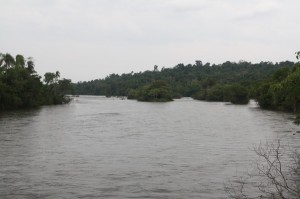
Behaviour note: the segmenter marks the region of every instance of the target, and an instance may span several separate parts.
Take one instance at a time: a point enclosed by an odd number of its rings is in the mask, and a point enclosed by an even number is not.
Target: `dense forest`
[[[30,57],[26,59],[22,55],[18,55],[15,57],[7,53],[2,55],[0,52],[0,111],[24,108],[29,108],[36,107],[42,105],[61,104],[66,103],[70,100],[64,94],[72,92],[72,85],[71,80],[67,79],[60,79],[60,73],[57,71],[54,73],[49,72],[44,75],[44,82],[40,81],[42,77],[36,73],[33,58]]]
[[[253,92],[251,92],[257,85],[261,81],[268,78],[271,74],[280,69],[291,69],[295,63],[288,61],[276,63],[268,62],[262,62],[255,64],[245,61],[241,61],[237,63],[228,61],[222,64],[217,65],[208,63],[203,64],[201,61],[196,61],[195,65],[187,64],[189,65],[179,64],[172,68],[164,68],[158,69],[158,66],[154,65],[154,70],[136,73],[133,72],[120,75],[116,74],[112,74],[103,79],[99,79],[86,82],[80,82],[74,85],[76,94],[85,95],[127,96],[130,99],[137,99],[143,101],[168,101],[175,98],[186,97],[192,97],[196,99],[210,101],[228,101],[237,104],[244,104],[248,103],[249,98]]]
[[[185,97],[192,97],[199,100],[230,102],[234,104],[247,104],[250,98],[255,99],[259,104],[261,108],[274,110],[287,111],[297,113],[300,111],[300,62],[296,63],[288,61],[276,63],[268,62],[262,62],[255,64],[249,62],[241,61],[237,63],[233,62],[227,62],[218,65],[207,63],[203,65],[201,61],[197,61],[194,65],[179,64],[172,68],[164,68],[158,69],[158,66],[154,66],[153,70],[136,73],[133,72],[120,75],[116,74],[112,74],[103,79],[94,80],[86,82],[79,82],[73,85],[70,79],[61,79],[58,70],[54,73],[50,72],[46,73],[43,78],[36,73],[33,59],[29,57],[26,59],[21,54],[14,57],[7,53],[5,54],[0,54],[0,111],[5,110],[36,107],[42,105],[61,104],[69,102],[70,99],[65,96],[66,94],[120,96],[126,96],[130,99],[136,99],[140,101],[153,101],[160,102],[171,101],[176,98]],[[297,59],[300,59],[300,53],[297,53]],[[300,116],[298,116],[298,123],[300,123]]]
[[[253,96],[259,104],[261,108],[266,109],[284,111],[292,112],[297,114],[295,122],[298,126],[300,123],[300,63],[298,62],[291,68],[282,68],[273,73],[271,76],[258,84],[253,92]],[[300,52],[297,53],[297,59],[300,59]]]

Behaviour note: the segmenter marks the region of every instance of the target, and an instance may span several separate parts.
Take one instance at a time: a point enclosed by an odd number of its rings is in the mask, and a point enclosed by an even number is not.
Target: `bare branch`
[[[285,154],[284,148],[281,144],[280,139],[275,142],[270,143],[266,142],[263,146],[261,143],[258,147],[254,147],[253,151],[255,152],[258,158],[256,162],[256,169],[252,174],[248,174],[248,178],[242,178],[234,183],[230,183],[230,186],[225,186],[225,190],[229,198],[241,199],[245,199],[264,198],[268,199],[272,198],[277,199],[288,199],[286,198],[300,199],[300,153],[296,151],[293,152],[293,156],[291,158],[286,152]],[[256,182],[254,184],[248,182],[252,182]],[[257,190],[253,192],[254,188]]]

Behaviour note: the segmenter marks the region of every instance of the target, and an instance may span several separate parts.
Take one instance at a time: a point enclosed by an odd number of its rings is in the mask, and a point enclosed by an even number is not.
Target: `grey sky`
[[[296,61],[294,53],[300,50],[300,0],[294,0],[137,0],[8,0],[0,0],[0,52],[34,57],[38,73],[42,75],[46,72],[60,70],[62,77],[71,78],[74,82],[102,78],[112,73],[127,73],[132,71],[137,72],[147,70],[152,70],[154,65],[161,67],[172,67],[179,63],[192,63],[196,60],[213,63],[221,63],[225,61],[235,61],[244,60],[253,62],[268,61],[283,61],[287,60]]]

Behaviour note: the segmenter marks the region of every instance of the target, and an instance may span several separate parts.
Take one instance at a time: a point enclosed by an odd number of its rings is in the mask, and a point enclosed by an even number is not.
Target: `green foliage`
[[[268,83],[264,83],[259,86],[258,87],[256,90],[255,98],[258,102],[261,108],[266,109],[272,109],[274,107],[273,102],[273,96],[270,89],[270,85]]]
[[[17,54],[15,63],[17,67],[25,67],[25,60],[24,56],[20,55],[18,55]]]
[[[55,83],[54,82],[54,80],[56,76],[55,73],[48,72],[44,74],[44,81],[47,85]]]
[[[4,54],[0,53],[0,66],[5,69],[7,69],[15,65],[15,61],[13,56],[12,56],[8,53]]]
[[[137,99],[138,97],[138,91],[133,89],[130,89],[127,95],[127,98],[130,99]]]
[[[285,111],[298,112],[300,109],[300,65],[298,62],[291,70],[283,69],[276,71],[272,76],[272,78],[257,86],[256,99],[262,108],[278,110]]]
[[[34,63],[32,58],[25,59],[22,55],[17,55],[16,58],[7,53],[5,54],[0,54],[0,111],[5,110],[17,109],[24,108],[30,108],[48,104],[60,104],[68,102],[68,98],[64,97],[66,93],[72,93],[71,80],[66,79],[58,80],[59,72],[56,72],[54,77],[55,81],[51,82],[50,81],[45,85],[40,81],[41,77],[37,75],[34,69]]]
[[[248,102],[249,91],[251,90],[251,96],[255,96],[255,90],[257,82],[261,81],[269,77],[274,72],[279,69],[286,68],[292,68],[295,63],[287,61],[278,63],[264,62],[253,64],[249,62],[241,61],[237,63],[231,62],[226,62],[222,64],[216,65],[208,63],[204,64],[200,61],[197,61],[194,65],[188,64],[189,65],[179,64],[172,68],[168,68],[162,67],[161,71],[158,70],[158,66],[154,65],[154,70],[136,73],[133,72],[120,75],[116,74],[112,74],[103,79],[99,79],[86,82],[80,82],[74,85],[76,94],[85,95],[127,96],[130,100],[132,98],[136,99],[138,90],[144,89],[154,81],[158,80],[162,80],[168,84],[170,88],[171,95],[173,98],[188,97],[193,97],[200,100],[219,101],[230,101],[233,103],[243,104]],[[230,89],[223,86],[237,84],[243,88],[231,87],[230,95],[227,93]],[[235,93],[240,90],[242,96],[238,96]],[[274,74],[274,78],[282,78],[286,73],[282,77]],[[155,90],[151,93],[155,96]],[[224,96],[224,92],[227,92],[226,96]]]
[[[136,91],[132,90],[130,92],[128,95],[129,97],[127,98],[132,99],[136,99],[139,101],[161,102],[163,102],[172,101],[171,90],[168,84],[164,81],[160,80],[155,80],[157,81],[153,81],[152,83],[141,88]]]
[[[216,85],[218,86],[214,86],[206,90],[206,95],[205,100],[210,101],[217,101],[222,102],[224,98],[223,89],[223,87]]]
[[[248,93],[248,89],[246,87],[236,84],[230,84],[222,86],[220,85],[215,85],[208,87],[206,86],[199,90],[193,97],[194,99],[210,101],[225,102],[230,102],[234,104],[247,104],[249,101]]]
[[[234,104],[248,104],[249,100],[249,92],[247,88],[243,86],[237,84],[233,84],[231,85],[225,86],[224,91],[224,101],[228,101]]]
[[[290,69],[288,68],[283,68],[279,69],[272,74],[271,77],[272,81],[279,81],[277,82],[281,81],[287,77],[290,71]]]

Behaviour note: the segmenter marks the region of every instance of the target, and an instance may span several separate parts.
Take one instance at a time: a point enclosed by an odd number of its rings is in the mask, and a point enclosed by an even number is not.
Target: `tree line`
[[[185,97],[192,97],[199,100],[230,102],[234,104],[247,104],[250,98],[256,99],[262,108],[276,110],[296,112],[300,112],[300,64],[288,61],[276,63],[268,62],[262,62],[254,64],[250,62],[242,61],[237,63],[228,61],[217,65],[198,61],[194,64],[179,64],[171,68],[160,68],[156,64],[151,71],[125,73],[121,75],[116,74],[112,74],[103,79],[75,83],[73,85],[70,79],[60,78],[60,74],[57,70],[55,73],[49,72],[45,74],[43,79],[36,73],[33,58],[26,58],[22,55],[17,55],[14,57],[8,53],[4,54],[0,53],[0,110],[4,110],[36,107],[42,105],[59,104],[66,103],[70,100],[64,94],[91,95],[120,96],[126,96],[130,99],[136,99],[142,101],[157,101],[159,102],[170,101],[176,98]],[[296,57],[299,58],[299,52]]]
[[[267,62],[262,62],[254,64],[250,62],[242,61],[237,63],[228,61],[218,65],[207,63],[203,64],[200,60],[193,64],[179,64],[171,68],[166,68],[162,67],[161,69],[156,65],[151,70],[135,73],[133,72],[120,75],[116,74],[112,74],[103,79],[98,79],[90,81],[79,82],[73,86],[77,95],[94,95],[117,96],[127,96],[131,99],[137,99],[143,101],[167,101],[175,98],[186,97],[192,97],[195,99],[210,101],[228,101],[237,104],[246,104],[253,93],[252,92],[259,82],[266,79],[277,70],[286,68],[290,69],[294,66],[295,62],[286,61],[277,63]]]
[[[266,109],[283,111],[292,112],[296,114],[296,118],[293,122],[298,125],[300,124],[300,62],[294,64],[293,68],[282,68],[273,73],[270,77],[260,82],[256,87],[252,94],[254,99],[256,99],[261,108]],[[296,52],[296,56],[299,61],[300,58],[300,52]]]
[[[26,108],[30,108],[37,107],[42,105],[61,104],[66,103],[70,100],[64,94],[72,92],[72,85],[71,80],[63,78],[64,79],[60,79],[60,72],[53,73],[49,72],[44,75],[44,80],[42,81],[42,77],[38,75],[35,70],[35,66],[33,58],[31,57],[26,58],[22,55],[17,55],[14,57],[8,53],[0,53],[0,111],[7,110]]]

